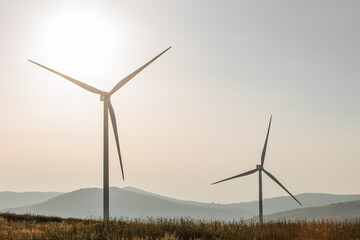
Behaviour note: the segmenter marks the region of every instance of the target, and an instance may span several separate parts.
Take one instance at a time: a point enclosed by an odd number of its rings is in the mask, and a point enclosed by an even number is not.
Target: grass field
[[[99,220],[65,219],[57,217],[50,217],[30,215],[19,215],[7,213],[0,213],[0,239],[107,239],[166,239],[170,240],[181,239],[225,239],[229,240],[234,239],[304,239],[332,239],[336,240],[345,239],[360,239],[360,220],[345,222],[318,221],[306,222],[272,222],[261,225],[254,223],[237,222],[201,221],[189,219],[161,219],[135,220],[114,219],[107,222]]]

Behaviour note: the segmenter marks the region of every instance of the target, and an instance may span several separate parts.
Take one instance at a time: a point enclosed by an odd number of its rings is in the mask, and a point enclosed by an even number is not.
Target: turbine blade
[[[262,170],[273,180],[285,190],[290,196],[302,206],[302,204],[288,191],[275,177],[270,173],[264,169]]]
[[[145,64],[135,71],[123,79],[110,91],[110,95],[111,95],[121,88],[123,86],[140,72],[154,61],[171,48],[172,47],[169,47],[158,55]]]
[[[108,107],[110,114],[112,124],[115,138],[116,142],[117,149],[120,162],[121,169],[122,175],[123,181],[124,179],[124,174],[122,160],[121,156],[120,149],[119,141],[117,128],[116,119],[113,107],[112,106],[110,99],[106,99]]]
[[[248,171],[238,175],[228,178],[212,183],[212,185],[226,181],[240,177],[244,176],[249,175],[257,171],[258,171],[258,169],[254,169],[249,171]]]
[[[261,157],[261,166],[265,165],[264,164],[265,157],[267,146],[269,134],[271,123],[272,117],[271,115],[270,119],[267,133],[266,138],[264,145],[264,146]]]
[[[72,78],[68,76],[58,72],[54,70],[40,64],[28,59],[28,61],[29,61],[43,68],[47,69],[47,70],[52,72],[62,77],[79,86],[91,92],[102,95],[104,94],[104,92],[96,88],[84,83]]]

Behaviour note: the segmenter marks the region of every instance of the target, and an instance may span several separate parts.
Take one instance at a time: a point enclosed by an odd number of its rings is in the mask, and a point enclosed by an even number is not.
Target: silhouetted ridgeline
[[[360,200],[356,200],[358,201],[344,202],[336,203],[324,206],[308,208],[304,208],[283,212],[273,214],[266,216],[266,220],[278,221],[279,220],[289,220],[293,221],[315,219],[320,219],[325,218],[335,220],[346,220],[348,221],[356,219],[360,220]]]
[[[113,187],[110,191],[110,212],[112,217],[138,218],[157,217],[188,217],[202,219],[207,219],[238,220],[242,217],[252,217],[253,213],[249,211],[235,207],[230,208],[226,205],[214,204],[205,204],[174,200],[156,195],[127,189],[122,189]],[[81,189],[52,198],[42,203],[21,207],[8,209],[10,212],[19,213],[29,213],[52,216],[87,218],[101,218],[103,213],[102,204],[102,189],[94,188],[90,189]]]
[[[29,205],[36,204],[42,202],[43,202],[49,199],[60,195],[64,193],[60,192],[26,192],[20,193],[7,191],[5,192],[0,192],[0,210],[3,209],[19,207]]]
[[[250,219],[258,215],[258,201],[244,203],[228,204],[203,203],[191,201],[186,201],[169,198],[130,187],[120,188],[112,187],[110,191],[110,212],[112,217],[138,218],[159,217],[171,218],[184,217],[190,217],[196,219],[219,220],[231,220]],[[94,188],[82,189],[63,194],[59,193],[43,193],[43,198],[39,198],[38,202],[34,202],[34,198],[31,198],[32,202],[21,207],[9,207],[8,201],[4,202],[1,197],[5,193],[0,193],[0,209],[16,213],[29,213],[52,216],[83,218],[102,218],[102,189]],[[265,214],[269,214],[281,212],[282,215],[272,215],[264,217],[267,219],[293,219],[293,216],[302,216],[306,219],[311,219],[319,217],[333,217],[332,211],[336,211],[338,216],[350,216],[349,213],[355,213],[358,205],[354,204],[350,204],[351,201],[360,200],[360,195],[340,195],[308,193],[295,196],[303,203],[304,207],[300,208],[290,197],[280,197],[264,199],[264,206]],[[356,210],[345,211],[346,207],[342,210],[340,207],[335,210],[323,211],[313,210],[310,208],[314,207],[330,205],[339,202],[349,202],[348,209],[350,205]],[[26,196],[33,196],[29,193],[12,193],[12,199],[21,198],[21,201],[25,203],[29,202]],[[294,210],[290,213],[284,213],[289,210]],[[314,214],[305,213],[310,212]]]

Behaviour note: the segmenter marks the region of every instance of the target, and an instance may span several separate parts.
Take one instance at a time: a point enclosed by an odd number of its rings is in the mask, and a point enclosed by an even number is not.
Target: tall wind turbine
[[[103,91],[58,72],[42,65],[31,60],[27,60],[58,75],[83,88],[93,93],[100,95],[100,100],[104,102],[104,118],[103,149],[103,210],[103,214],[104,220],[109,220],[109,148],[108,141],[109,143],[108,130],[108,116],[110,111],[110,116],[114,133],[117,149],[122,175],[124,181],[124,174],[119,142],[118,135],[115,113],[112,105],[110,100],[111,96],[129,81],[145,68],[167,51],[172,47],[169,47],[158,55],[145,64],[129,75],[116,84],[113,89],[109,92]]]
[[[262,171],[267,175],[279,185],[297,202],[302,206],[302,205],[285,187],[269,172],[264,169],[264,163],[267,146],[270,128],[271,124],[272,116],[270,118],[267,134],[261,157],[261,163],[260,165],[256,165],[256,168],[252,170],[236,175],[232,177],[228,178],[212,183],[212,185],[216,184],[233,179],[241,177],[255,173],[257,170],[259,173],[259,222],[263,224],[263,211],[262,190]]]

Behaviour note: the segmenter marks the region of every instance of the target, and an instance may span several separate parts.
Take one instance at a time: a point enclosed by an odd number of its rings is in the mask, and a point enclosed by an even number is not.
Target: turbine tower
[[[100,100],[104,102],[104,122],[103,145],[103,216],[104,220],[109,220],[109,151],[108,122],[108,118],[109,112],[111,120],[115,138],[117,149],[122,175],[124,181],[124,174],[119,142],[118,135],[115,113],[112,105],[110,100],[111,96],[129,81],[145,68],[167,51],[172,47],[169,47],[158,55],[145,64],[129,75],[116,84],[113,89],[109,92],[103,91],[58,72],[42,65],[31,60],[27,60],[58,75],[83,88],[93,93],[100,95]]]
[[[216,184],[233,179],[241,177],[252,174],[258,171],[259,173],[259,222],[263,224],[263,214],[262,183],[262,172],[263,172],[267,175],[281,187],[297,202],[302,206],[302,205],[285,187],[269,172],[264,169],[264,163],[267,146],[270,128],[271,124],[272,116],[270,118],[267,134],[261,157],[261,163],[260,165],[256,165],[256,168],[254,169],[229,178],[228,178],[212,183],[212,185]]]

